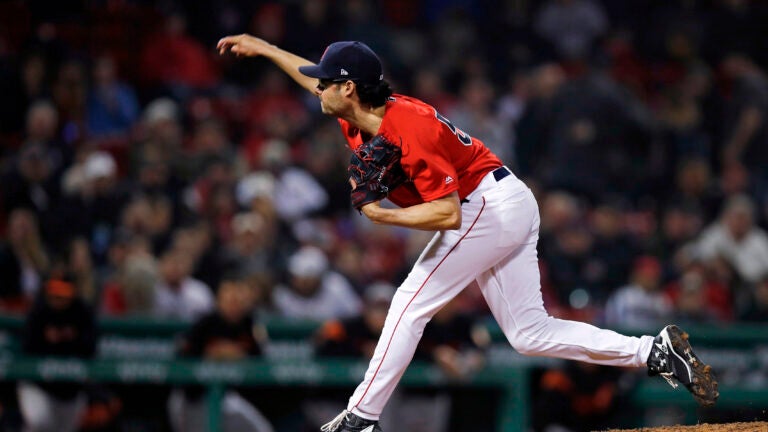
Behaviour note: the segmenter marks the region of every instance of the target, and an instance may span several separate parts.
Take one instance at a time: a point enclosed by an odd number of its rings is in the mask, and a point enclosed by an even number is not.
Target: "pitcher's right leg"
[[[508,340],[518,352],[526,355],[555,357],[605,365],[638,367],[645,365],[653,340],[652,336],[630,337],[584,323],[553,318],[544,309],[541,293],[535,234],[530,242],[523,245],[515,252],[489,270],[480,275],[477,280],[486,301]]]

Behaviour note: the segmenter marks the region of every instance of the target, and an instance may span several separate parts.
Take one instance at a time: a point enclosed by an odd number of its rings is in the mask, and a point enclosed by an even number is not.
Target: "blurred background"
[[[654,334],[669,321],[682,324],[719,375],[723,395],[717,409],[697,410],[686,391],[671,389],[639,372],[518,356],[504,341],[476,287],[470,286],[429,324],[411,368],[381,421],[387,431],[578,431],[623,426],[766,419],[768,387],[768,234],[768,4],[754,0],[487,0],[79,1],[1,0],[0,9],[0,426],[4,431],[312,431],[339,412],[365,369],[395,287],[401,282],[431,234],[372,225],[350,208],[346,170],[349,154],[335,120],[322,116],[317,98],[303,91],[267,60],[219,57],[214,48],[220,36],[248,32],[315,62],[333,40],[363,40],[379,54],[394,91],[420,97],[490,148],[535,191],[543,218],[539,253],[545,302],[550,314],[638,334]]]

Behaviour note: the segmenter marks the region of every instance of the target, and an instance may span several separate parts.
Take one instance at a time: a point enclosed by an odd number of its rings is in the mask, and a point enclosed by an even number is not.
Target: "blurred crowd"
[[[217,56],[213,48],[218,36],[246,31],[314,60],[330,40],[359,39],[370,43],[386,62],[387,76],[398,91],[422,98],[493,149],[537,194],[542,215],[540,253],[544,290],[552,313],[621,325],[643,325],[670,320],[725,321],[765,318],[768,244],[764,230],[768,217],[768,88],[760,23],[768,7],[744,0],[604,3],[582,0],[536,2],[380,1],[350,0],[337,5],[322,1],[242,2],[88,2],[41,8],[34,2],[3,2],[0,58],[2,167],[0,275],[5,282],[0,290],[4,309],[24,311],[48,275],[63,271],[75,277],[80,295],[104,315],[140,314],[191,320],[210,309],[221,276],[229,272],[251,277],[264,313],[321,320],[358,314],[364,287],[379,280],[398,285],[429,234],[372,226],[349,208],[345,165],[349,155],[334,121],[321,116],[314,96],[302,92],[268,61]],[[465,307],[483,314],[482,303],[469,294]]]
[[[216,55],[215,43],[223,35],[248,32],[316,62],[329,42],[361,39],[379,53],[395,91],[423,99],[470,134],[484,141],[537,194],[542,220],[539,254],[545,304],[552,315],[618,327],[653,328],[671,321],[686,324],[768,320],[768,49],[768,5],[750,0],[632,0],[617,2],[590,0],[375,0],[190,1],[98,0],[49,3],[34,1],[0,1],[0,294],[0,309],[10,314],[26,314],[47,291],[51,280],[65,280],[75,286],[75,295],[100,316],[168,318],[196,322],[215,311],[219,288],[233,279],[247,283],[251,308],[261,320],[274,316],[332,322],[364,319],[373,290],[399,285],[431,234],[372,225],[350,208],[346,170],[349,154],[336,122],[321,115],[318,102],[267,61]],[[458,314],[476,319],[489,315],[477,288],[470,286],[453,304]],[[323,328],[330,341],[351,330],[336,323]],[[322,349],[332,353],[350,347],[333,342]],[[356,346],[359,355],[370,355],[370,345]]]

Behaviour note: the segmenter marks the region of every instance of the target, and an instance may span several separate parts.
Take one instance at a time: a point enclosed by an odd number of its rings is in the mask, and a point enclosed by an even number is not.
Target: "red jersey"
[[[386,110],[378,133],[402,149],[401,165],[410,180],[391,192],[388,197],[392,202],[401,207],[407,207],[441,198],[457,190],[460,198],[463,199],[474,190],[486,174],[503,164],[480,140],[473,138],[454,126],[431,106],[417,99],[395,93],[386,104]],[[338,121],[351,148],[355,149],[364,142],[360,130],[342,119]]]

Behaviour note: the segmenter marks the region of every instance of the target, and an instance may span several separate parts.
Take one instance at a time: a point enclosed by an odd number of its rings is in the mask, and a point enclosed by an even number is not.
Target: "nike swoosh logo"
[[[373,432],[374,430],[375,425],[371,425],[361,431],[362,432]]]

